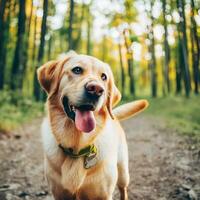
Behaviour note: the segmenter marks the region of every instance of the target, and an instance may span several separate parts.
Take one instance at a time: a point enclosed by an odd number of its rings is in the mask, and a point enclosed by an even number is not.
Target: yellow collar
[[[63,147],[60,143],[59,146],[62,150],[64,154],[72,158],[78,158],[88,156],[96,155],[97,153],[97,148],[94,144],[87,146],[84,148],[83,148],[76,154],[72,148],[67,148]]]

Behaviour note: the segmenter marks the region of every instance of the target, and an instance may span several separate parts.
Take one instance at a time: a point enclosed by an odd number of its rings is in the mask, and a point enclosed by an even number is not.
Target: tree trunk
[[[191,26],[190,33],[191,37],[192,51],[192,61],[193,71],[194,87],[195,85],[194,90],[195,94],[197,94],[199,93],[198,89],[198,85],[200,80],[199,75],[200,77],[199,69],[200,51],[200,46],[197,33],[197,27],[196,22],[194,18],[194,13],[195,7],[194,0],[191,0]]]
[[[68,34],[68,50],[74,49],[73,48],[73,40],[72,36],[73,26],[74,9],[74,0],[70,0],[70,7],[69,5],[70,11],[69,21]]]
[[[25,2],[27,1],[23,0],[19,0],[19,7],[18,22],[18,26],[17,39],[14,56],[11,73],[11,89],[13,90],[18,89],[22,89],[23,74],[24,68],[24,61],[25,57],[24,57],[26,49],[25,48],[25,28],[26,16],[25,9],[26,7]],[[14,80],[16,81],[13,81]]]
[[[190,93],[190,87],[191,89],[190,81],[190,77],[188,61],[188,53],[187,40],[186,29],[185,12],[185,1],[183,0],[177,0],[177,8],[180,16],[182,20],[181,19],[178,25],[178,31],[180,32],[180,36],[181,52],[180,52],[182,59],[183,63],[182,67],[184,80],[185,92],[186,96],[189,97]]]
[[[5,84],[10,85],[9,80],[10,82],[10,76],[8,77],[5,76],[7,72],[5,71],[7,70],[11,70],[7,67],[7,53],[9,52],[8,48],[9,50],[10,34],[11,36],[10,29],[11,19],[11,15],[12,1],[10,0],[8,0],[7,3],[6,20],[5,27],[5,31],[4,33],[6,37],[5,36],[4,43],[4,48],[3,46],[4,50],[3,52],[4,56],[2,64],[3,62],[4,64],[4,78],[3,80],[4,86]],[[7,81],[6,79],[7,77]]]
[[[151,45],[150,49],[151,49],[152,60],[150,65],[151,71],[151,85],[152,93],[152,97],[157,97],[157,80],[156,65],[155,50],[155,43],[153,34],[153,30],[151,33],[152,38],[151,41]]]
[[[38,60],[38,65],[39,67],[42,63],[42,61],[44,53],[45,41],[45,37],[47,29],[47,23],[46,25],[48,10],[48,0],[44,0],[43,3],[43,14],[41,28],[40,44],[39,48],[38,57],[37,62]],[[41,91],[37,78],[36,70],[38,69],[35,69],[34,82],[34,94],[36,101],[41,100],[41,96],[44,96],[42,95],[41,95]]]
[[[5,47],[4,49],[5,43],[5,21],[4,16],[6,5],[6,0],[1,0],[0,5],[0,90],[3,89],[4,83],[4,79],[5,63]]]
[[[123,64],[122,55],[121,49],[121,45],[119,42],[118,46],[119,54],[120,63],[121,71],[121,88],[122,96],[124,96],[125,88],[125,73]]]
[[[135,96],[135,82],[134,78],[133,65],[133,58],[132,54],[133,54],[132,50],[129,45],[128,43],[128,39],[126,35],[126,31],[130,31],[126,29],[126,30],[123,31],[124,38],[126,50],[127,52],[127,61],[128,67],[129,81],[130,79],[129,84],[129,86],[130,94],[134,96]]]
[[[52,51],[51,53],[52,45],[52,40],[53,34],[52,34],[49,39],[48,44],[48,50],[47,54],[48,60],[51,60],[51,55]]]
[[[153,1],[151,0],[150,4],[151,8],[149,12],[145,6],[145,11],[146,11],[151,20],[151,21],[150,25],[147,25],[147,29],[150,31],[147,34],[147,38],[150,42],[150,45],[148,47],[149,52],[151,55],[151,59],[148,64],[150,69],[151,85],[151,93],[152,97],[157,97],[157,76],[156,65],[155,48],[155,42],[153,29],[154,23],[153,25],[154,19],[152,12],[153,5]],[[145,4],[146,4],[145,0],[144,3]]]
[[[27,28],[25,42],[25,50],[26,48],[25,54],[24,64],[25,68],[27,66],[28,58],[29,49],[30,39],[30,31],[32,18],[33,10],[33,1],[31,1],[31,7],[30,14],[28,18],[27,24]]]
[[[44,53],[45,41],[45,37],[47,29],[47,25],[46,21],[47,22],[48,6],[48,0],[44,0],[43,3],[43,15],[42,19],[41,30],[40,43],[38,55],[38,64],[40,65],[43,58]]]
[[[152,14],[152,10],[153,4],[151,0],[151,13],[150,11],[151,24],[149,28],[150,28],[150,34],[149,32],[150,36],[149,34],[150,37],[149,37],[151,41],[150,49],[151,51],[152,58],[150,66],[151,70],[151,85],[152,93],[152,97],[157,97],[157,78],[156,65],[155,48],[155,42],[153,28],[154,24],[153,26],[154,19]]]
[[[87,15],[87,54],[90,55],[91,55],[91,19],[89,5],[87,8],[88,17]]]
[[[38,21],[37,14],[36,15],[38,8],[37,6],[35,13],[34,14],[35,19],[34,17],[34,29],[33,33],[34,31],[33,36],[33,48],[32,52],[33,50],[32,55],[32,65],[35,66],[36,52],[36,43],[37,29],[37,19]]]
[[[163,0],[162,3],[163,18],[164,32],[164,48],[165,52],[164,63],[164,94],[167,88],[167,92],[170,93],[170,88],[169,71],[170,55],[170,48],[168,42],[168,32],[167,28],[166,13],[166,0]]]
[[[75,50],[78,48],[81,42],[82,25],[83,23],[85,12],[85,5],[83,2],[81,12],[80,24],[78,32],[78,36],[77,37],[74,41],[73,45]]]
[[[177,59],[175,59],[176,65],[176,94],[180,94],[181,92],[182,87],[181,83],[182,77],[182,69],[181,71],[182,65],[182,60],[180,52],[181,52],[180,36],[180,32],[178,32],[178,37],[177,52]]]
[[[4,25],[5,21],[4,16],[6,5],[6,0],[1,0],[0,3],[0,39],[1,37],[0,44],[0,48],[2,45],[3,40],[2,37],[3,39]]]

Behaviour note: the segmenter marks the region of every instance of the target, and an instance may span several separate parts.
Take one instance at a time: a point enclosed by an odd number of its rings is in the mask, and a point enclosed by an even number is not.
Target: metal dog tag
[[[84,168],[87,169],[88,169],[96,165],[98,159],[97,158],[97,154],[95,153],[91,153],[93,154],[89,154],[88,156],[85,156],[84,161]]]

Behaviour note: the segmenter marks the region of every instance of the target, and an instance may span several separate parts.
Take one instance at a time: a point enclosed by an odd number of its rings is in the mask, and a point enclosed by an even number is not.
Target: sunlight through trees
[[[200,2],[197,0],[178,0],[174,1],[168,0],[124,0],[120,1],[114,0],[104,0],[100,1],[96,0],[20,0],[0,0],[0,90],[11,90],[18,91],[24,96],[33,97],[37,100],[44,100],[44,94],[39,88],[35,73],[37,68],[49,60],[58,58],[58,56],[72,49],[80,53],[87,54],[95,56],[104,61],[109,63],[113,70],[117,84],[121,91],[124,97],[151,96],[153,97],[171,95],[184,95],[188,97],[193,93],[198,94],[200,81]]]

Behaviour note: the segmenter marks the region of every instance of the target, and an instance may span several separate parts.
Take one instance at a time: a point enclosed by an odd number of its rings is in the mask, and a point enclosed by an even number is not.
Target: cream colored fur
[[[74,199],[81,200],[112,200],[115,186],[118,185],[121,195],[121,200],[128,200],[127,188],[129,183],[128,154],[126,139],[125,134],[118,120],[123,120],[146,108],[147,104],[145,100],[138,101],[120,106],[113,110],[112,107],[119,101],[120,97],[119,92],[114,84],[113,76],[108,65],[92,57],[75,54],[71,55],[60,61],[53,61],[41,67],[38,71],[38,78],[42,86],[48,94],[47,107],[48,116],[44,120],[42,126],[42,137],[45,156],[45,172],[52,192],[55,200],[70,200]],[[97,107],[94,112],[97,123],[95,130],[90,133],[82,133],[76,129],[72,120],[69,119],[64,112],[60,100],[62,96],[68,94],[72,102],[80,101],[80,96],[82,85],[88,81],[88,77],[93,80],[94,79],[100,83],[105,90],[105,95],[101,98]],[[73,147],[77,152],[82,148],[90,144],[95,144],[98,150],[97,158],[98,158],[97,164],[89,169],[85,169],[83,163],[83,158],[74,159],[66,156],[58,146],[61,142],[66,147]],[[79,64],[90,70],[85,76],[80,78],[74,78],[70,71],[70,66]],[[105,71],[109,77],[108,81],[104,83],[98,78],[99,71]]]

